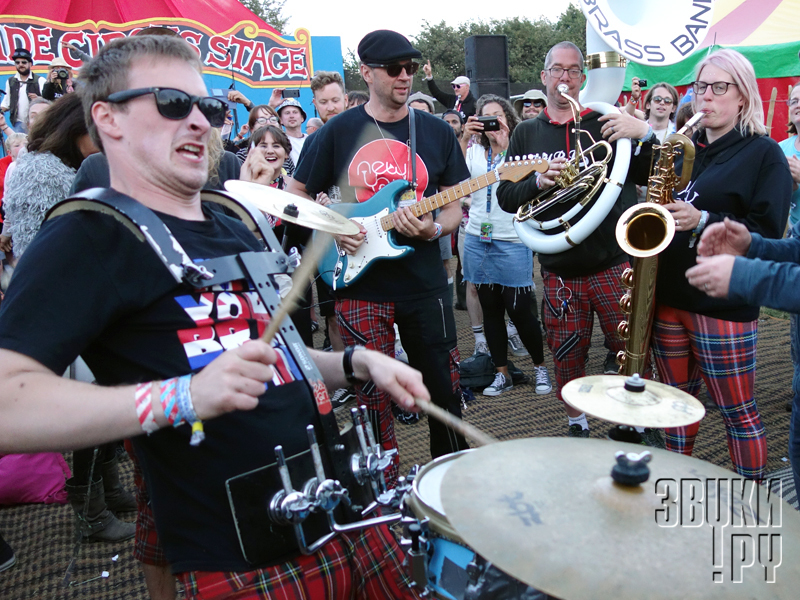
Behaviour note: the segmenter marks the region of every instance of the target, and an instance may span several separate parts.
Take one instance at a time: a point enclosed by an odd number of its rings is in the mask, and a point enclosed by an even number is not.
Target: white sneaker
[[[513,382],[509,379],[508,381],[501,372],[497,372],[494,380],[492,384],[483,390],[483,395],[488,396],[496,396],[507,390],[513,388]]]
[[[544,365],[534,367],[535,375],[535,393],[539,395],[549,394],[552,390],[552,386],[547,369]]]
[[[510,348],[513,355],[518,357],[527,356],[530,354],[523,344],[519,335],[520,334],[515,334],[508,337],[508,343]]]
[[[489,350],[488,345],[484,340],[480,342],[476,342],[474,351],[472,356],[479,354],[490,354]]]

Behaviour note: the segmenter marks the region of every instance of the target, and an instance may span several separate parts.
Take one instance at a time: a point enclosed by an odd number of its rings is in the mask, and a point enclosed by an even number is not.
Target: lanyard
[[[499,153],[494,161],[492,159],[492,149],[490,144],[488,151],[487,162],[487,173],[490,173],[496,166],[501,161],[505,154],[505,150]],[[487,188],[486,213],[489,214],[491,210],[491,195],[492,187],[490,184]]]

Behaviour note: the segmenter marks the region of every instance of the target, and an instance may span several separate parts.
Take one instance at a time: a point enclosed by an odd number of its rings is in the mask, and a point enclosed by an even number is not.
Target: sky
[[[518,17],[533,21],[541,17],[556,21],[569,4],[571,0],[552,0],[528,2],[523,1],[491,3],[485,1],[463,0],[448,3],[441,0],[406,0],[394,3],[359,0],[336,2],[321,0],[287,0],[282,13],[290,17],[286,33],[293,33],[296,28],[301,27],[308,29],[312,36],[341,36],[343,56],[347,54],[348,49],[356,50],[358,43],[363,36],[376,29],[393,29],[411,38],[422,30],[424,20],[436,25],[443,20],[449,25],[455,26],[463,22],[474,20],[490,21]]]

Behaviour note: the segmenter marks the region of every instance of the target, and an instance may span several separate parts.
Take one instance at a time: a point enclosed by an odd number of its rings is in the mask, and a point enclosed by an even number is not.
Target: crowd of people
[[[595,139],[636,148],[612,210],[583,242],[562,253],[537,255],[544,288],[534,289],[534,254],[514,230],[513,213],[551,187],[573,156],[573,105],[586,78],[582,51],[569,41],[554,45],[545,57],[541,85],[512,100],[491,94],[474,97],[467,76],[453,78],[449,94],[436,85],[431,63],[400,33],[381,29],[365,36],[357,48],[367,92],[347,91],[339,73],[317,71],[310,84],[316,116],[310,119],[300,101],[276,89],[266,104],[256,104],[236,89],[226,99],[248,109],[248,122],[234,132],[230,104],[208,95],[197,54],[187,43],[163,29],[109,42],[75,74],[59,59],[37,80],[29,51],[18,47],[13,54],[17,73],[7,81],[0,122],[8,158],[0,162],[4,221],[0,249],[5,253],[0,314],[0,453],[75,450],[68,492],[85,541],[134,539],[151,599],[174,598],[177,577],[187,598],[309,597],[416,598],[396,537],[385,524],[338,536],[309,557],[287,544],[270,564],[253,564],[243,555],[227,498],[226,481],[271,462],[276,444],[298,452],[324,395],[337,409],[352,398],[365,407],[377,441],[387,451],[398,450],[395,423],[417,423],[415,398],[427,399],[460,418],[465,392],[460,384],[455,309],[467,310],[474,339],[474,356],[489,356],[495,373],[482,394],[496,397],[513,388],[508,357],[530,355],[534,370],[531,394],[554,394],[565,410],[564,435],[590,437],[587,416],[562,401],[561,388],[585,373],[596,316],[605,338],[605,373],[618,372],[612,358],[625,347],[617,332],[621,275],[631,262],[613,234],[622,212],[645,199],[651,164],[659,146],[697,111],[704,115],[691,134],[697,152],[689,185],[666,208],[674,217],[676,234],[664,253],[656,285],[653,355],[659,379],[697,397],[703,382],[724,420],[731,459],[737,474],[760,481],[766,474],[766,437],[754,396],[758,305],[800,312],[796,297],[785,292],[798,279],[800,151],[796,135],[779,145],[767,136],[753,66],[735,50],[716,50],[698,63],[689,98],[664,81],[643,91],[635,78],[629,104],[607,114],[584,110],[581,127]],[[291,316],[306,350],[293,349],[294,362],[314,361],[328,392],[318,390],[302,368],[284,375],[287,347],[259,340],[273,309],[254,302],[253,282],[243,280],[198,289],[175,281],[155,254],[138,246],[125,226],[106,213],[78,211],[45,221],[47,211],[66,197],[100,186],[111,202],[135,200],[162,220],[188,264],[265,249],[243,222],[201,201],[200,192],[236,179],[269,186],[324,205],[375,200],[386,185],[400,178],[409,182],[392,214],[395,241],[415,250],[398,260],[376,262],[352,285],[332,289],[319,278],[302,284],[305,297]],[[503,180],[418,217],[411,206],[425,198],[496,170],[513,156],[546,158],[548,170],[516,182]],[[796,481],[800,485],[800,322],[792,316],[793,400],[790,450]],[[427,420],[432,459],[470,448],[463,434],[433,418]],[[698,424],[689,427],[641,432],[646,443],[691,455]],[[305,251],[311,230],[266,216],[282,248]],[[134,462],[136,499],[120,485],[118,471],[121,439]],[[358,235],[336,236],[337,249],[353,256],[368,240],[361,224]],[[790,134],[800,128],[800,84],[790,92]],[[88,378],[61,377],[80,358],[92,372]],[[0,571],[14,564],[13,550],[0,537]],[[205,442],[191,446],[192,425],[205,421]],[[398,482],[399,454],[384,474],[389,488]],[[410,92],[420,67],[430,94]],[[324,349],[314,349],[312,332],[325,329]],[[115,515],[136,509],[136,526]],[[57,294],[41,294],[58,280]]]

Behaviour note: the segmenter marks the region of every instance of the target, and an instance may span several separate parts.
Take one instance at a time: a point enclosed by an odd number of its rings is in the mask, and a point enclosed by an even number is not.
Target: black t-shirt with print
[[[387,184],[399,179],[411,180],[408,116],[394,123],[375,122],[366,112],[364,104],[337,115],[330,120],[308,140],[313,145],[305,151],[293,177],[304,185],[312,197],[336,184],[339,188],[343,202],[365,202]],[[407,300],[428,296],[446,290],[446,277],[441,260],[438,243],[409,239],[395,232],[395,243],[411,246],[416,251],[402,259],[377,261],[351,286],[336,291],[337,296],[379,302]],[[443,121],[418,110],[415,114],[417,151],[417,201],[436,194],[441,186],[451,186],[469,178],[469,172],[452,129]]]
[[[168,378],[198,371],[225,350],[257,337],[266,327],[270,317],[256,294],[241,281],[198,291],[176,282],[156,255],[112,217],[93,212],[71,213],[46,222],[18,265],[0,314],[0,347],[27,355],[59,374],[81,354],[101,385],[120,385]],[[190,427],[168,428],[132,440],[143,466],[160,537],[173,570],[242,571],[253,568],[242,557],[224,485],[226,479],[274,462],[274,446],[282,443],[288,456],[307,447],[305,427],[318,419],[310,391],[292,357],[278,346],[280,361],[256,410],[231,413],[205,423],[206,440],[198,447],[189,446]],[[158,214],[190,257],[196,261],[261,249],[259,243],[241,222],[204,206],[206,221],[196,222]]]

